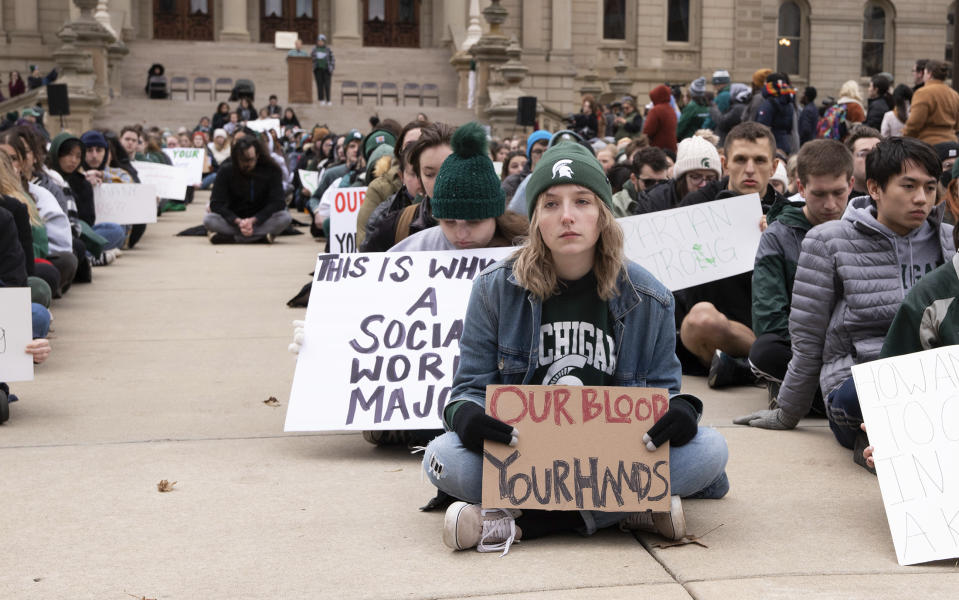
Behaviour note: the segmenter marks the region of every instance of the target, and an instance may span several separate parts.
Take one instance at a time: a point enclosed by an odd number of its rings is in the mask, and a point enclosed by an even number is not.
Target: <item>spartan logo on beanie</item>
[[[570,159],[562,159],[555,163],[552,168],[552,178],[563,177],[572,179],[574,174],[573,170],[569,165],[574,161]]]

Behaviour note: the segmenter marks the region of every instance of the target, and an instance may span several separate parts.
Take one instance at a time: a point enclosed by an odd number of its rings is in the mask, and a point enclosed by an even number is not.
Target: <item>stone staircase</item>
[[[286,51],[277,50],[267,44],[224,42],[179,42],[150,40],[129,43],[130,53],[120,66],[121,90],[111,103],[98,111],[94,118],[94,126],[118,129],[124,125],[138,123],[165,127],[194,126],[202,116],[212,116],[218,101],[228,101],[226,93],[213,100],[203,92],[195,99],[191,93],[188,101],[180,92],[171,100],[149,100],[144,93],[147,71],[154,62],[164,64],[166,77],[185,76],[191,81],[198,76],[251,79],[256,85],[255,107],[265,105],[270,94],[277,94],[280,105],[287,107],[287,90]],[[336,52],[336,70],[332,85],[333,107],[310,104],[291,104],[304,128],[316,123],[325,124],[340,133],[352,127],[368,130],[368,118],[374,114],[406,123],[423,110],[431,119],[457,124],[473,119],[473,112],[456,108],[457,74],[449,62],[449,51],[442,48],[412,49],[390,48],[352,48]],[[414,101],[404,107],[401,97],[398,107],[391,98],[380,106],[368,97],[360,107],[352,97],[340,104],[340,84],[343,80],[393,82],[401,89],[406,82],[435,83],[439,89],[439,107],[431,100],[421,107]]]

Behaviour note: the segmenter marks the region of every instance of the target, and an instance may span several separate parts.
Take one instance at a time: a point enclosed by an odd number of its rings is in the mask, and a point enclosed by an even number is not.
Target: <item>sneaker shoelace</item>
[[[484,518],[481,538],[477,546],[477,552],[493,552],[502,550],[501,557],[506,555],[515,539],[516,530],[514,518],[502,509],[483,509],[481,514]],[[494,519],[486,519],[488,514],[501,513],[502,517]],[[485,543],[488,538],[492,540],[502,540],[494,543]]]

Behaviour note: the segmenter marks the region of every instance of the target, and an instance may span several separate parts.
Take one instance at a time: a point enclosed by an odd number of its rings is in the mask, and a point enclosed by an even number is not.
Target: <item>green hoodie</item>
[[[894,317],[880,353],[879,358],[891,357],[959,343],[959,302],[955,301],[959,293],[959,253],[953,258],[922,278],[910,291]]]
[[[803,213],[802,204],[785,204],[761,236],[752,277],[752,328],[757,336],[767,333],[775,333],[789,340],[788,322],[792,298],[792,290],[803,239],[812,226]]]

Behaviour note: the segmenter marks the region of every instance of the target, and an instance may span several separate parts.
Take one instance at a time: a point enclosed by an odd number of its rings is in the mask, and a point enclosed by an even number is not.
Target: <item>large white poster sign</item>
[[[186,188],[190,184],[187,180],[185,170],[178,167],[157,163],[142,161],[133,161],[132,164],[137,171],[141,184],[151,184],[155,186],[157,197],[175,200],[185,200]]]
[[[625,255],[645,268],[672,291],[678,290],[743,273],[752,270],[759,244],[762,210],[758,194],[751,194],[696,205],[618,219],[625,233]]]
[[[282,131],[280,125],[280,119],[276,118],[268,118],[266,119],[260,119],[249,121],[247,121],[246,126],[252,130],[260,133],[272,130],[276,132],[278,136],[282,135]]]
[[[311,197],[315,192],[319,183],[319,177],[320,173],[317,171],[312,171],[299,169],[298,172],[302,186],[308,193]]]
[[[155,186],[150,184],[138,184],[116,183],[114,184],[100,184],[94,187],[94,197],[97,221],[117,223],[122,225],[152,223],[157,223],[157,195]]]
[[[888,521],[898,561],[902,566],[959,556],[959,345],[946,347],[855,365],[852,370],[870,443],[875,449],[876,470]]]
[[[171,160],[173,166],[181,168],[186,171],[186,180],[189,185],[198,184],[202,181],[205,156],[205,150],[200,148],[164,148],[163,151]]]
[[[319,255],[307,311],[304,338],[297,362],[284,431],[441,429],[441,414],[449,397],[453,376],[458,362],[460,338],[473,279],[488,265],[511,254],[513,247],[461,251]]]
[[[356,241],[357,217],[366,195],[367,187],[352,187],[350,188],[337,188],[330,191],[333,195],[331,207],[330,236],[330,251],[336,253],[357,252]]]
[[[24,351],[32,339],[31,290],[27,288],[0,287],[0,382],[28,381],[33,379],[33,367],[32,356]]]

